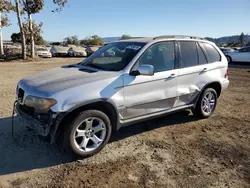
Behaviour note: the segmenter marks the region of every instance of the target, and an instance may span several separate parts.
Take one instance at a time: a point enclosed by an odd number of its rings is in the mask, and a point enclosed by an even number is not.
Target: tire
[[[74,153],[78,157],[85,158],[93,155],[97,153],[103,149],[103,148],[108,142],[110,138],[112,130],[110,120],[106,114],[100,111],[96,110],[88,110],[82,112],[75,116],[73,120],[65,129],[63,137],[63,146],[66,150]],[[100,128],[99,132],[94,132]],[[91,128],[90,126],[91,123]]]
[[[201,95],[198,100],[195,109],[193,111],[194,115],[195,115],[200,118],[209,118],[207,117],[211,116],[215,109],[217,104],[217,95],[216,91],[212,88],[207,88]],[[211,102],[206,103],[205,101],[209,101],[208,100],[209,97],[210,99],[211,95],[213,96],[210,101]]]
[[[228,63],[228,64],[232,64],[232,58],[230,56],[226,56]]]

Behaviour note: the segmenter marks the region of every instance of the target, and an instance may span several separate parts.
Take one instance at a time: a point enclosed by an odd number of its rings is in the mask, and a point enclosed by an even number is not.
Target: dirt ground
[[[0,113],[0,187],[52,187],[125,187],[165,187],[170,188],[179,187],[206,188],[215,187],[221,188],[228,187],[236,188],[241,187],[250,187],[250,68],[229,68],[230,87],[220,97],[216,111],[213,116],[205,120],[196,119],[189,111],[182,112],[123,128],[113,136],[109,144],[98,154],[90,158],[76,161],[58,148],[43,141],[34,133],[28,130],[16,120],[15,141],[11,136],[11,119],[12,105],[14,100],[16,84],[22,78],[33,73],[55,67],[80,61],[80,59],[62,59],[44,60],[40,62],[0,64],[0,98],[1,102]]]

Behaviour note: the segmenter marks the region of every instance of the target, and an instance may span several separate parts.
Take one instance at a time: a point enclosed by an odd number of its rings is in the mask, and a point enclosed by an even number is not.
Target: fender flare
[[[57,116],[54,121],[54,125],[51,127],[50,136],[50,142],[53,143],[54,143],[56,134],[58,130],[58,128],[60,124],[64,119],[65,117],[75,110],[76,110],[85,106],[100,102],[104,102],[107,103],[113,107],[115,111],[115,113],[117,120],[117,125],[115,127],[119,126],[118,125],[119,119],[119,115],[118,110],[115,104],[112,100],[103,98],[99,98],[101,99],[95,99],[87,101],[85,101],[73,107],[69,110],[66,112],[58,113]]]
[[[207,89],[209,85],[214,84],[215,84],[215,83],[220,85],[221,89],[222,88],[221,83],[218,81],[215,81],[207,83],[204,87],[203,85],[203,87],[200,91],[200,92],[194,100],[193,104],[194,102],[194,108],[195,108],[198,101],[200,97],[203,93],[205,90],[206,89]],[[218,95],[218,99],[219,97],[221,95]]]

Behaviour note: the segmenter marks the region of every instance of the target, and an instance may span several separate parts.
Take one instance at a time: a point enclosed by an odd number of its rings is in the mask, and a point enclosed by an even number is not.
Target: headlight
[[[36,97],[32,96],[28,96],[25,101],[25,105],[30,106],[28,107],[32,107],[36,109],[44,110],[48,109],[52,106],[56,104],[57,101],[53,99],[43,98]]]

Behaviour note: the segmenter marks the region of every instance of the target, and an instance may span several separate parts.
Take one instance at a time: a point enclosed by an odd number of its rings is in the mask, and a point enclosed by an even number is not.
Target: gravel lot
[[[188,110],[183,112],[123,128],[113,136],[109,144],[98,154],[90,158],[77,161],[53,145],[48,144],[16,121],[15,138],[15,143],[11,136],[11,116],[17,82],[22,78],[33,73],[54,67],[81,61],[75,58],[65,59],[59,58],[28,63],[16,63],[0,64],[0,97],[1,101],[0,112],[0,187],[129,187],[165,187],[169,188],[178,187],[216,187],[220,188],[227,187],[250,187],[250,68],[230,68],[230,88],[224,92],[220,98],[215,114],[207,120],[196,119]]]

